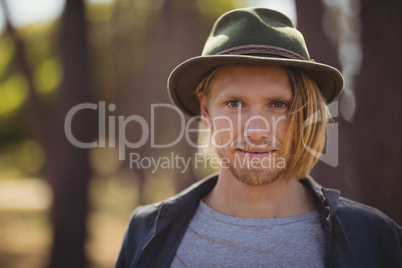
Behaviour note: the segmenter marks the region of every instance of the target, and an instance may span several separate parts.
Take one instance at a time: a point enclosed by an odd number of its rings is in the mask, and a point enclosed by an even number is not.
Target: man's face
[[[283,152],[282,148],[289,122],[288,115],[293,96],[292,90],[286,71],[281,68],[272,66],[237,65],[222,69],[212,81],[209,97],[202,94],[200,98],[201,106],[201,113],[209,122],[212,128],[211,142],[221,160],[222,172],[229,172],[240,181],[253,186],[266,185],[278,179],[285,169],[286,160],[289,156],[289,152]]]

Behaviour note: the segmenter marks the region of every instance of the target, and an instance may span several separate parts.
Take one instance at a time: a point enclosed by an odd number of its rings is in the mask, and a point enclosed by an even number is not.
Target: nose
[[[244,129],[245,137],[249,138],[249,139],[254,141],[258,141],[262,139],[266,139],[268,137],[270,130],[270,125],[268,121],[265,117],[259,115],[255,115],[247,119]]]

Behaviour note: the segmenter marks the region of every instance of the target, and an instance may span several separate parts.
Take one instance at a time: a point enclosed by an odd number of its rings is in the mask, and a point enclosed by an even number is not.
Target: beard
[[[235,178],[249,186],[262,186],[267,185],[275,181],[284,173],[285,169],[273,168],[274,169],[261,167],[257,168],[253,167],[249,168],[241,167],[236,168],[229,164],[229,169]]]
[[[223,168],[228,168],[235,178],[249,186],[263,186],[272,183],[280,178],[285,173],[288,160],[281,156],[277,157],[279,150],[282,146],[278,145],[273,148],[264,143],[265,144],[256,144],[256,147],[260,147],[274,149],[275,151],[270,153],[268,157],[260,158],[254,158],[247,155],[240,157],[243,155],[242,150],[248,151],[249,145],[243,144],[236,146],[236,149],[231,148],[227,148],[219,150],[217,148],[216,152],[221,160],[223,159],[227,159],[226,164]]]

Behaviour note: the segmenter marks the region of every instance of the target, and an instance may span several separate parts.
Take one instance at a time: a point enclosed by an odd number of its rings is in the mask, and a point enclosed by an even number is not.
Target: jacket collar
[[[208,195],[209,192],[213,189],[216,184],[218,177],[217,173],[210,176],[200,181],[195,183],[183,191],[176,195],[168,199],[161,203],[162,210],[160,210],[160,216],[175,214],[180,213],[189,209],[198,207],[199,201],[203,198]]]
[[[328,209],[329,215],[327,216],[333,216],[335,213],[338,207],[339,199],[340,195],[340,191],[335,189],[326,188],[322,186],[314,180],[311,176],[307,176],[306,178],[300,180],[301,183],[310,190],[317,199],[321,205],[322,205]]]
[[[200,200],[206,196],[213,188],[216,184],[218,177],[217,173],[210,176],[194,184],[185,190],[161,203],[162,210],[160,210],[161,216],[166,215],[180,213],[185,210],[197,207]],[[328,222],[330,217],[334,215],[338,206],[340,194],[338,190],[327,188],[325,188],[315,181],[311,176],[308,176],[300,180],[303,185],[309,189],[318,203],[321,216],[324,217]]]

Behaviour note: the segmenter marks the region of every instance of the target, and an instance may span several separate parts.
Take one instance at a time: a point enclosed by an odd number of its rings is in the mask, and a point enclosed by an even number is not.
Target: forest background
[[[341,190],[342,195],[378,208],[401,224],[402,220],[402,167],[401,163],[402,149],[402,75],[400,65],[402,61],[402,17],[399,13],[402,3],[396,0],[374,1],[343,0],[264,1],[228,0],[60,0],[56,1],[0,0],[0,267],[30,268],[41,267],[88,267],[95,268],[112,267],[117,257],[126,226],[133,209],[141,204],[159,201],[172,195],[216,170],[193,165],[185,171],[175,168],[159,169],[155,172],[131,165],[128,156],[132,152],[144,157],[170,157],[171,153],[186,158],[194,156],[195,150],[184,140],[169,148],[151,148],[150,140],[138,149],[126,148],[126,161],[119,160],[118,141],[109,139],[111,121],[135,115],[141,116],[147,122],[151,122],[151,104],[170,104],[166,88],[167,77],[173,68],[186,59],[199,55],[214,21],[222,13],[237,7],[264,6],[279,10],[290,16],[304,34],[312,59],[337,67],[342,72],[346,83],[343,95],[331,108],[334,119],[330,126],[336,138],[336,164],[329,165],[320,161],[311,174],[321,184]],[[175,140],[181,123],[175,110],[157,109],[155,113],[155,142],[161,144]],[[71,109],[82,103],[93,103],[98,108],[82,110],[72,119],[72,132],[78,140],[97,143],[97,147],[89,149],[76,148],[67,140],[64,125],[66,116]],[[142,135],[142,126],[134,122],[126,125],[124,134],[128,141],[138,141]],[[105,105],[106,126],[100,120],[101,105]],[[107,127],[106,134],[102,134],[103,127]],[[43,14],[30,20],[36,14]]]

